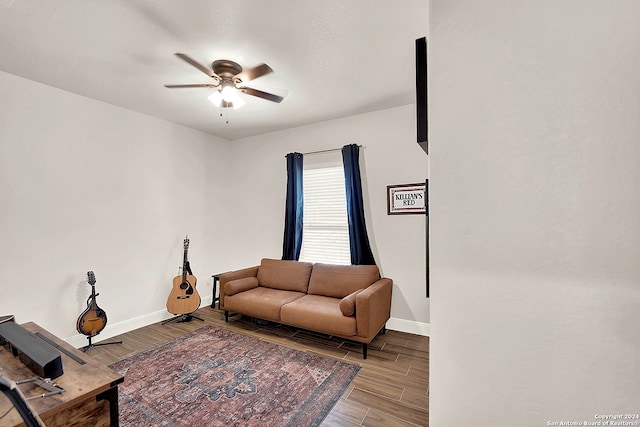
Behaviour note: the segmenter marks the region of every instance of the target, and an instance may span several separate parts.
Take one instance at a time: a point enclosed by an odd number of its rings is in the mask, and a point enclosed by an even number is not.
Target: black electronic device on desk
[[[63,375],[63,370],[61,356],[60,352],[50,345],[22,327],[14,322],[8,322],[0,323],[0,344],[6,347],[14,356],[18,356],[20,360],[36,374],[41,377],[53,379]]]

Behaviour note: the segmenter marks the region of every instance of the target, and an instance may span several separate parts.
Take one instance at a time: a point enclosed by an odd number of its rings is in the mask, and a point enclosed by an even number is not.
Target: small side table
[[[215,308],[216,302],[217,300],[217,308],[220,309],[220,294],[218,291],[219,282],[220,276],[222,274],[215,274],[213,275],[212,276],[213,280],[212,285],[213,283],[213,294],[211,308]]]

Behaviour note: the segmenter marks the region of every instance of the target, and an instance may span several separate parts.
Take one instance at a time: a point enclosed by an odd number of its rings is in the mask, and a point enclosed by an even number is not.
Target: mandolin
[[[106,327],[107,321],[106,312],[99,307],[96,302],[96,298],[99,294],[95,294],[95,285],[96,281],[94,272],[90,270],[87,274],[88,278],[88,282],[91,286],[92,290],[91,296],[87,300],[87,307],[79,317],[76,324],[76,328],[79,333],[92,337],[98,334]]]
[[[176,315],[183,315],[192,313],[200,307],[201,298],[196,289],[196,277],[188,273],[189,268],[188,263],[188,253],[189,241],[188,236],[184,241],[184,249],[182,274],[174,277],[172,290],[167,300],[166,307],[169,312]]]

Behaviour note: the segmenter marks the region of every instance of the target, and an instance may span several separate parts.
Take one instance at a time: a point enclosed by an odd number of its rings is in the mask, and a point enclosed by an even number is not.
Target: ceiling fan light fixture
[[[232,85],[224,85],[221,91],[222,98],[226,101],[229,102],[233,102],[235,99],[236,93],[235,95],[235,90]]]
[[[222,94],[217,90],[216,90],[209,96],[208,97],[209,101],[219,108],[221,107],[223,98],[222,99]]]
[[[245,105],[245,101],[236,93],[236,98],[232,103],[233,108],[237,110],[238,109]]]
[[[243,106],[245,102],[239,95],[237,89],[232,85],[225,85],[221,91],[222,99],[233,104],[234,109],[237,109]]]
[[[225,85],[225,86],[211,94],[208,98],[216,107],[221,108],[226,108],[232,106],[235,110],[240,108],[246,103],[239,95],[237,91],[233,86]]]

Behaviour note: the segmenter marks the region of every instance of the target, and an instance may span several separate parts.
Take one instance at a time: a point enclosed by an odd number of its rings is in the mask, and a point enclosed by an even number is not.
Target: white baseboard
[[[108,324],[101,333],[92,339],[92,343],[96,343],[133,330],[155,323],[166,320],[174,316],[174,315],[165,310],[158,311],[110,325]],[[87,345],[87,336],[79,334],[67,338],[63,340],[76,348],[80,348]],[[200,307],[211,306],[212,296],[202,298]]]
[[[403,319],[393,318],[393,317],[388,320],[386,324],[386,329],[393,330],[425,336],[430,336],[430,324],[421,322],[411,321]]]
[[[133,330],[155,323],[163,321],[174,316],[165,310],[158,311],[110,325],[108,324],[102,332],[91,341],[96,343]],[[430,336],[430,324],[395,318],[390,318],[386,324],[386,329],[426,336]],[[87,345],[87,336],[78,334],[65,339],[66,342],[76,348],[80,348]],[[212,296],[202,297],[201,307],[211,306]]]

